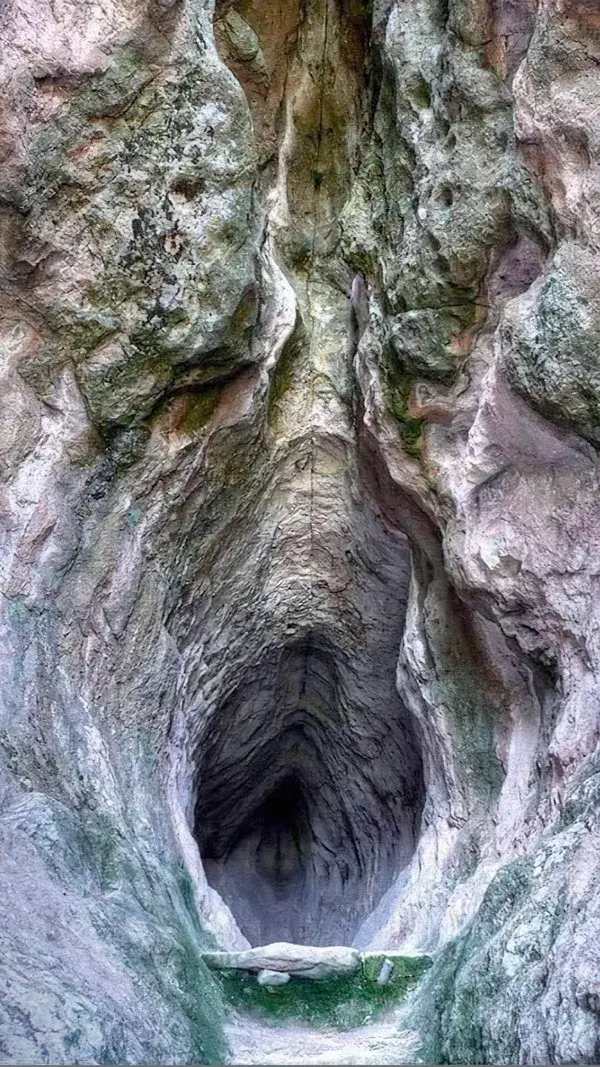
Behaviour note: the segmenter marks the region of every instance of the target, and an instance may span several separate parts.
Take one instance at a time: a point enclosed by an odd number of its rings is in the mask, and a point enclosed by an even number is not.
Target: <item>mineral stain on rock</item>
[[[595,1063],[600,1058],[598,841],[599,535],[597,446],[600,440],[597,99],[600,19],[590,0],[218,0],[46,2],[6,0],[0,13],[1,536],[0,839],[0,1060],[12,1063],[345,1063]]]

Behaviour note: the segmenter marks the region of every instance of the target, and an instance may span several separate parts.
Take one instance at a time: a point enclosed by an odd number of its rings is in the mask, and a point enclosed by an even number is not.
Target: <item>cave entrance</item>
[[[246,935],[256,944],[280,938],[280,931],[301,929],[294,916],[294,909],[302,907],[307,895],[307,881],[311,867],[312,844],[309,805],[302,783],[295,774],[289,774],[273,787],[266,797],[244,819],[228,841],[221,843],[208,825],[202,847],[205,870],[209,881],[229,903]]]
[[[228,906],[252,945],[284,940],[314,945],[349,944],[415,850],[424,796],[421,756],[411,717],[395,689],[396,665],[403,631],[410,571],[410,552],[405,536],[387,527],[356,486],[350,490],[345,443],[354,431],[344,382],[350,381],[348,331],[352,311],[344,289],[352,274],[340,255],[340,217],[356,179],[372,117],[371,0],[215,0],[214,31],[219,54],[243,88],[251,111],[258,164],[256,194],[264,209],[267,253],[285,267],[297,300],[296,317],[309,340],[297,358],[308,370],[298,379],[307,396],[294,412],[290,443],[295,465],[285,476],[296,486],[290,509],[268,546],[269,593],[250,619],[236,663],[240,675],[197,727],[194,830],[209,882]],[[265,620],[253,646],[255,618]],[[333,410],[342,421],[331,435]]]
[[[361,922],[366,919],[400,870],[410,861],[419,829],[424,790],[420,753],[409,716],[394,687],[394,659],[385,662],[365,649],[362,663],[334,645],[329,635],[312,632],[303,640],[269,653],[253,668],[214,716],[199,752],[195,832],[209,882],[227,903],[244,935],[255,945],[284,940],[315,945],[351,943]]]

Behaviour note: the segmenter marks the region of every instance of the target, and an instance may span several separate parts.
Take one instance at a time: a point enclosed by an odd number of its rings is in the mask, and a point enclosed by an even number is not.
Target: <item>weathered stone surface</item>
[[[598,447],[599,16],[593,0],[418,0],[289,2],[174,0],[7,0],[0,13],[1,489],[0,891],[1,1058],[7,1062],[218,1062],[225,1056],[217,987],[201,955],[281,938],[324,946],[348,942],[391,958],[394,951],[437,955],[403,1022],[415,1035],[394,1054],[456,1062],[597,1062],[600,1048],[597,746],[600,679]]]
[[[203,959],[211,969],[230,969],[287,973],[296,977],[319,980],[338,975],[355,973],[360,967],[361,957],[357,950],[346,947],[320,947],[296,945],[285,943],[274,944],[235,952],[204,952]]]
[[[549,269],[529,290],[526,298],[512,303],[504,314],[501,336],[509,379],[536,408],[558,422],[570,426],[597,445],[600,439],[600,374],[597,357],[600,334],[600,291],[598,254],[566,241],[557,252]]]
[[[276,987],[287,984],[290,980],[290,974],[286,972],[266,969],[259,972],[257,976],[257,981],[259,985],[267,987]]]

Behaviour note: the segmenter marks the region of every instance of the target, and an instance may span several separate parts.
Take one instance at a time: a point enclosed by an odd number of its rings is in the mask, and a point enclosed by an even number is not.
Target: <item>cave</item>
[[[215,715],[200,748],[195,830],[207,878],[231,910],[243,934],[254,945],[280,941],[319,945],[351,943],[362,921],[367,918],[393,880],[411,859],[419,829],[424,790],[419,746],[411,721],[393,686],[393,662],[372,662],[370,670],[383,672],[373,700],[364,663],[355,662],[334,645],[331,634],[316,629],[292,645],[274,650],[242,678],[237,689]]]

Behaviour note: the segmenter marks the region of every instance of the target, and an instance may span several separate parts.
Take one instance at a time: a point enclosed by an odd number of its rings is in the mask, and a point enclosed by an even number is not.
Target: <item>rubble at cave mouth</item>
[[[215,716],[201,748],[196,809],[196,834],[208,880],[229,906],[243,934],[255,945],[284,940],[315,945],[349,943],[393,880],[411,858],[419,828],[424,793],[420,752],[408,714],[393,689],[393,663],[378,666],[391,672],[388,702],[373,703],[365,679],[355,675],[353,665],[326,633],[313,632],[291,646],[276,649],[241,680],[237,690]]]

